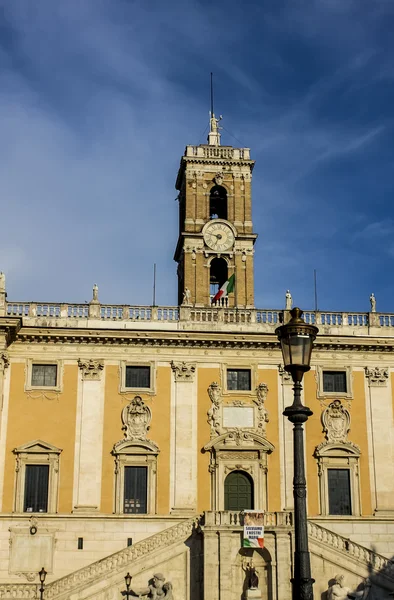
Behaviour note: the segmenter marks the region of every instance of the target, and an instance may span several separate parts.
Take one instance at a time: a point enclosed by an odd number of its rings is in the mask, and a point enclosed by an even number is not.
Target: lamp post
[[[45,587],[44,585],[47,573],[44,568],[43,566],[41,570],[39,573],[39,577],[41,585],[40,590],[39,588],[40,594],[40,600],[43,600],[44,595],[43,597]]]
[[[308,407],[303,405],[301,400],[302,380],[304,373],[310,369],[310,362],[313,343],[318,332],[318,328],[305,322],[302,318],[302,312],[298,307],[290,311],[291,319],[288,323],[277,328],[275,332],[280,342],[284,364],[284,369],[291,374],[294,384],[294,400],[292,405],[285,408],[283,414],[294,424],[293,433],[294,474],[293,479],[294,513],[295,538],[293,592],[293,600],[313,600],[313,587],[314,580],[311,576],[310,559],[308,543],[306,499],[306,486],[304,462],[304,454],[303,425],[313,413]]]
[[[128,572],[125,577],[126,592],[125,593],[125,594],[128,599],[130,595],[133,595],[131,591],[130,592],[130,588],[132,577],[129,572]]]

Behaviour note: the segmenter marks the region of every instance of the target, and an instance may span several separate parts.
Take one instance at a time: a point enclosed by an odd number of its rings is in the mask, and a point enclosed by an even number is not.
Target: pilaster
[[[171,471],[170,475],[171,487],[171,502],[172,506],[171,513],[176,514],[195,513],[197,504],[197,397],[195,369],[195,363],[177,362],[171,362],[173,373],[171,388],[171,437],[173,441],[171,449]]]
[[[293,510],[294,506],[293,491],[293,426],[283,414],[286,407],[292,405],[293,401],[293,382],[290,374],[279,364],[278,371],[281,385],[279,388],[280,392],[278,396],[280,423],[280,431],[281,441],[280,446],[282,450],[281,461],[281,494],[282,508],[285,510]]]
[[[375,491],[375,512],[382,516],[386,513],[390,516],[394,516],[394,446],[392,393],[388,367],[365,367],[365,374],[368,385],[367,417],[370,421],[371,433],[370,437],[372,445],[371,453],[373,460]]]
[[[104,364],[102,360],[93,359],[83,360],[79,359],[78,364],[80,370],[79,375],[77,407],[76,442],[75,452],[73,512],[91,512],[98,511],[100,507],[102,471],[102,456],[104,405],[104,377],[103,372]]]

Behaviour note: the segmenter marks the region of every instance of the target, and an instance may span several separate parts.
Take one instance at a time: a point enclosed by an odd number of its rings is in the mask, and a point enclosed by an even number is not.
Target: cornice
[[[81,344],[105,346],[122,345],[126,346],[184,348],[207,349],[211,348],[249,350],[258,349],[279,350],[279,345],[276,335],[272,333],[254,333],[243,331],[238,331],[180,330],[169,331],[163,330],[126,330],[62,328],[22,327],[16,335],[15,341],[22,344],[26,343],[71,344]],[[334,337],[322,335],[318,337],[315,343],[315,351],[371,352],[386,353],[394,352],[394,338],[375,338],[342,336]]]
[[[22,326],[22,319],[19,317],[12,317],[6,316],[4,317],[0,317],[0,336],[5,336],[6,346],[7,346],[14,342]]]

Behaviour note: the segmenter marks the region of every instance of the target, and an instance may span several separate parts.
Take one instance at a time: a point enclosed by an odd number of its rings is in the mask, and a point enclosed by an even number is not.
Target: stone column
[[[103,426],[104,408],[104,378],[102,374],[104,364],[102,360],[83,360],[79,359],[78,364],[80,371],[80,379],[78,389],[78,397],[75,456],[73,512],[90,512],[99,510],[101,497],[102,461]]]
[[[293,555],[291,543],[291,537],[289,533],[276,531],[276,581],[273,581],[273,587],[276,587],[276,596],[274,592],[273,597],[279,600],[290,600],[292,597],[292,586],[291,581],[292,575]]]
[[[286,406],[292,405],[294,396],[293,389],[293,383],[291,375],[281,366],[279,366],[279,372],[281,383],[281,393],[278,397],[279,405],[279,423],[280,447],[282,448],[280,473],[281,485],[281,501],[283,510],[293,510],[294,506],[293,491],[293,426],[286,417],[282,415]]]
[[[217,531],[204,529],[204,600],[219,600],[220,595],[219,586],[220,585],[219,580],[220,567],[219,562],[219,537]]]
[[[232,572],[233,568],[233,555],[234,555],[232,542],[234,535],[230,528],[229,530],[221,530],[219,536],[219,573],[220,581],[219,579],[220,591],[220,599],[230,599],[234,597]]]
[[[170,474],[171,488],[171,512],[176,514],[195,513],[197,505],[197,394],[195,382],[195,363],[179,363],[171,362],[174,377],[171,388],[171,470]]]
[[[368,382],[367,419],[370,423],[370,436],[373,471],[373,481],[375,489],[375,512],[383,516],[385,512],[392,517],[394,513],[394,436],[392,428],[393,416],[392,394],[389,376],[389,369],[384,367],[365,367],[365,374]]]

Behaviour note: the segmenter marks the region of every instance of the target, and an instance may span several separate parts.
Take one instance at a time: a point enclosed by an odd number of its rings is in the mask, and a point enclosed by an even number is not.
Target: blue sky
[[[259,236],[255,253],[256,307],[282,308],[287,287],[301,308],[313,308],[313,270],[317,268],[319,308],[327,310],[368,310],[371,290],[376,294],[378,311],[394,311],[393,118],[394,94],[394,3],[390,0],[231,0],[214,2],[206,0],[82,0],[55,1],[0,0],[0,176],[2,184],[0,243],[0,270],[6,271],[9,300],[82,302],[90,299],[92,284],[97,282],[102,303],[151,304],[153,263],[157,263],[157,303],[170,305],[176,302],[176,264],[172,261],[177,235],[176,174],[185,145],[204,143],[208,121],[210,70],[215,74],[215,108],[223,117],[223,144],[249,147],[256,162],[253,179],[254,227]]]

